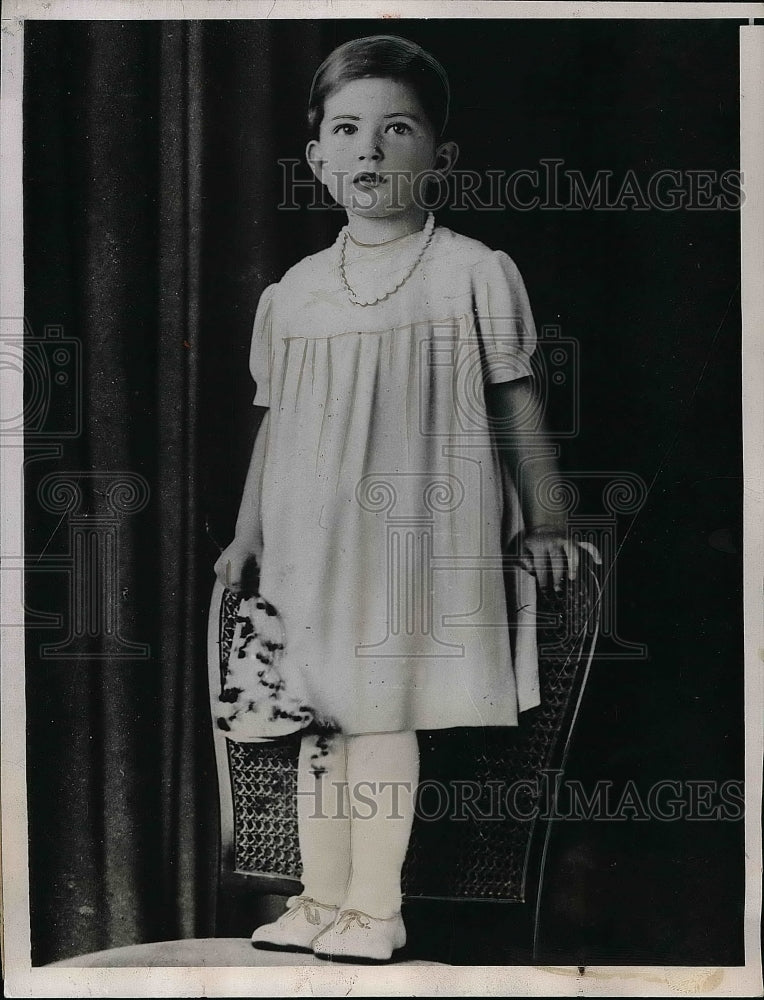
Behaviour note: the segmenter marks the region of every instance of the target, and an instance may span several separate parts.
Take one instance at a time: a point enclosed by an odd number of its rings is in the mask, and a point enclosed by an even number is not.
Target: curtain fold
[[[25,309],[34,340],[45,341],[54,325],[80,358],[68,387],[52,392],[44,435],[29,426],[25,442],[26,550],[36,565],[27,574],[27,640],[28,770],[33,964],[131,943],[214,934],[218,822],[206,671],[206,624],[214,558],[230,537],[254,431],[246,360],[254,308],[262,288],[286,267],[291,242],[279,229],[273,177],[278,111],[269,82],[300,46],[318,51],[317,30],[309,25],[291,33],[264,23],[144,22],[27,22],[25,48]],[[292,94],[293,118],[301,119],[310,62],[305,64]],[[41,612],[61,615],[58,628],[34,627]],[[66,503],[39,500],[45,490],[67,496]]]
[[[188,691],[187,666],[200,663],[199,651],[204,639],[199,627],[201,608],[195,598],[201,568],[189,540],[198,538],[198,457],[197,453],[199,378],[199,289],[201,238],[201,138],[203,125],[200,99],[202,79],[200,25],[177,21],[161,27],[159,75],[161,155],[159,166],[159,285],[158,306],[160,329],[157,363],[158,453],[178,456],[178,475],[166,483],[161,496],[163,530],[158,544],[161,595],[174,595],[164,602],[160,646],[160,663],[177,665],[161,674],[161,703],[169,708],[168,725],[161,727],[162,823],[162,881],[164,898],[172,900],[177,937],[193,936],[196,926],[197,858],[196,817],[205,799],[198,786],[193,757],[185,752],[193,733],[194,720],[203,716],[204,699],[194,700],[195,687]],[[179,393],[168,393],[164,388],[172,385],[179,372]]]

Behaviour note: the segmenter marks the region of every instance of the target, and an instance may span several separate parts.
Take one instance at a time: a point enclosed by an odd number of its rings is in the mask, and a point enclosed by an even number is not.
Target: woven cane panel
[[[220,661],[221,685],[224,679],[225,669],[230,653],[236,626],[236,614],[241,603],[239,598],[230,591],[225,589],[221,608],[220,629]]]
[[[422,734],[422,783],[426,782],[430,772],[438,772],[454,788],[450,795],[450,815],[457,822],[415,822],[403,875],[404,889],[408,897],[440,895],[457,898],[524,899],[524,871],[537,809],[543,808],[544,782],[540,772],[559,766],[563,722],[577,692],[576,677],[593,629],[592,602],[589,590],[579,585],[558,596],[540,599],[539,612],[548,623],[539,627],[541,706],[523,715],[516,730],[490,729],[455,732],[449,740],[437,734]],[[460,811],[458,791],[452,775],[461,771],[460,779],[480,787],[479,795]],[[420,815],[429,813],[420,799]],[[550,776],[548,786],[555,784]]]
[[[234,846],[235,868],[238,872],[267,874],[272,873],[298,878],[301,870],[295,811],[287,806],[296,802],[297,751],[299,746],[295,739],[274,745],[228,742],[230,768],[234,806]]]
[[[521,817],[531,815],[538,804],[539,772],[559,767],[561,751],[569,729],[569,712],[581,686],[578,672],[587,655],[594,626],[594,584],[587,586],[584,572],[562,595],[540,599],[538,611],[542,617],[539,629],[541,706],[523,714],[518,728],[436,731],[419,734],[421,755],[420,792],[417,813],[403,875],[404,892],[408,897],[425,896],[482,899],[523,899],[524,875],[534,823]],[[296,770],[299,736],[265,744],[229,744],[229,760],[235,812],[235,864],[238,872],[299,877],[300,865],[296,812]],[[221,657],[227,657],[233,631],[237,600],[226,593],[221,614]],[[460,799],[460,788],[471,786],[468,800]],[[511,806],[506,803],[506,790],[515,785]]]

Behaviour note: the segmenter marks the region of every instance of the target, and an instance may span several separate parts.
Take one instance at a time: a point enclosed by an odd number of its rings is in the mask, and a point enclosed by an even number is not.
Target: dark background
[[[152,500],[121,526],[119,609],[124,636],[151,646],[148,660],[113,660],[99,635],[76,640],[101,659],[50,661],[38,649],[63,633],[28,629],[27,664],[32,935],[35,965],[106,946],[213,933],[217,816],[206,684],[205,629],[214,558],[230,538],[255,429],[247,362],[252,318],[260,292],[292,263],[331,242],[342,220],[337,212],[279,212],[279,157],[302,157],[304,111],[312,72],[334,45],[361,34],[400,32],[432,50],[448,69],[454,95],[451,134],[462,148],[458,167],[482,170],[536,168],[541,158],[559,157],[590,179],[601,168],[646,179],[657,169],[727,171],[739,167],[738,35],[737,22],[365,21],[353,22],[27,22],[25,58],[25,311],[36,337],[51,323],[83,342],[83,429],[51,459],[34,450],[55,437],[66,401],[52,406],[48,434],[27,437],[27,552],[65,555],[67,532],[37,501],[37,482],[50,471],[128,470],[146,477]],[[638,783],[743,778],[739,217],[735,211],[542,211],[486,213],[442,211],[438,222],[510,253],[523,273],[538,325],[553,323],[581,343],[580,434],[563,444],[563,470],[637,473],[650,487],[642,511],[619,519],[617,617],[620,636],[649,647],[646,660],[596,660],[569,763],[570,778]],[[742,822],[561,822],[553,835],[542,920],[542,962],[733,965],[742,961],[744,863]],[[66,613],[69,589],[62,573],[28,573],[29,608]],[[97,517],[100,494],[85,483],[87,509]],[[489,951],[460,960],[497,965],[503,958]]]

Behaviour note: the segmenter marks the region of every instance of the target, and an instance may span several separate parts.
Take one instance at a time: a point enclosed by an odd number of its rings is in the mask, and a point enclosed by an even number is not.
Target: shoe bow
[[[318,926],[321,922],[318,905],[312,898],[303,897],[296,902],[294,906],[289,909],[288,914],[293,920],[301,914],[303,914],[308,923]]]
[[[340,934],[347,932],[354,924],[365,930],[371,929],[371,918],[366,914],[361,911],[350,909],[343,912],[336,932]]]

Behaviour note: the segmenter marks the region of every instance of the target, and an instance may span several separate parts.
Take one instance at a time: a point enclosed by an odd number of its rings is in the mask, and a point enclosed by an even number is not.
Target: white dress
[[[255,321],[250,366],[257,388],[254,404],[271,408],[260,504],[264,544],[259,590],[282,614],[287,642],[282,667],[287,684],[322,718],[349,734],[469,726],[517,725],[518,712],[539,704],[535,617],[535,580],[523,569],[501,570],[502,516],[509,535],[523,526],[516,494],[505,512],[497,452],[485,415],[484,384],[530,375],[536,331],[521,276],[509,256],[444,228],[436,228],[431,244],[410,279],[384,302],[366,308],[352,303],[341,281],[336,245],[301,261],[262,294]],[[382,248],[356,251],[347,273],[353,287],[366,299],[394,286],[409,268],[422,238],[417,233]]]

